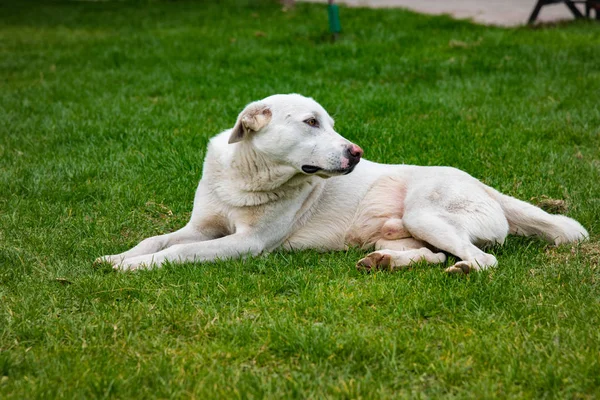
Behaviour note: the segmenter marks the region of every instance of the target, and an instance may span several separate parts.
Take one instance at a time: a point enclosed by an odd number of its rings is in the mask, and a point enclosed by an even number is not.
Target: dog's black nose
[[[358,162],[363,154],[363,151],[358,145],[354,144],[350,144],[346,149],[346,155],[351,163],[353,164],[358,163]]]

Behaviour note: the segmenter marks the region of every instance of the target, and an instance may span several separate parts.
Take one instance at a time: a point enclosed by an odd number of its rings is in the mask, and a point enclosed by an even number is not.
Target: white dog
[[[537,235],[554,244],[580,241],[588,237],[587,231],[576,221],[565,216],[551,215],[532,205],[500,193],[462,171],[448,167],[424,167],[405,165],[384,165],[361,159],[362,149],[339,135],[333,128],[334,122],[323,107],[313,100],[296,94],[272,96],[250,104],[241,112],[234,127],[211,138],[204,164],[203,175],[196,192],[191,219],[185,227],[175,232],[146,239],[132,249],[120,254],[101,257],[98,261],[111,263],[116,269],[129,270],[159,266],[165,262],[206,261],[266,253],[278,248],[291,249],[344,250],[350,245],[377,250],[358,262],[357,267],[369,270],[377,268],[395,269],[423,260],[433,263],[444,263],[447,252],[462,259],[445,271],[464,273],[496,266],[496,258],[478,248],[495,243],[503,243],[508,234]]]

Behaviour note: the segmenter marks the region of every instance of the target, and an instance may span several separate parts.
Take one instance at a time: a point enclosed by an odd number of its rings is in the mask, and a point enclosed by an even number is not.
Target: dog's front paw
[[[113,265],[113,269],[123,272],[128,271],[132,271],[153,269],[156,265],[152,257],[144,256],[140,256],[126,259],[117,264]]]
[[[101,266],[107,264],[113,267],[113,268],[118,265],[122,263],[124,259],[121,256],[117,255],[105,255],[107,256],[102,256],[95,259],[93,263],[94,266]]]
[[[107,265],[111,267],[117,271],[133,271],[141,269],[148,269],[152,268],[152,259],[148,260],[143,257],[136,257],[127,259],[119,255],[108,255],[97,258],[94,262],[94,267],[101,267]]]

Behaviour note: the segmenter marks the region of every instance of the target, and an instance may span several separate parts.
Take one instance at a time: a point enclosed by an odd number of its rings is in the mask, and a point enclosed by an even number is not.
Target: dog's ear
[[[244,139],[250,133],[256,132],[265,127],[270,121],[272,117],[272,113],[268,106],[263,103],[256,102],[248,105],[240,114],[230,136],[229,141],[230,144],[238,142]]]

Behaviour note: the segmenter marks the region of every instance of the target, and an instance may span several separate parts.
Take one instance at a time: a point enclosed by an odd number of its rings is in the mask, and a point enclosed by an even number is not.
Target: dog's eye
[[[310,126],[313,127],[318,127],[319,125],[318,121],[314,118],[310,118],[304,121],[304,122]]]

